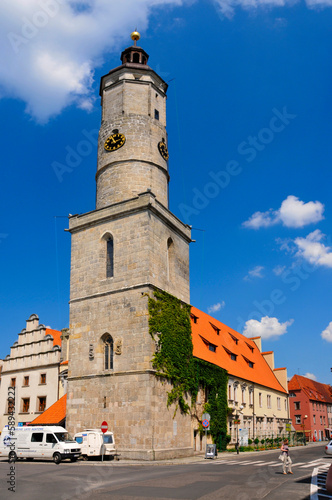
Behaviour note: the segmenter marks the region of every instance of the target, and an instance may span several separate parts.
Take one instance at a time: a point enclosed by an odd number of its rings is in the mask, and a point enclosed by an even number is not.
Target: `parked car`
[[[325,453],[328,455],[332,455],[332,440],[330,440],[328,444],[325,447]]]

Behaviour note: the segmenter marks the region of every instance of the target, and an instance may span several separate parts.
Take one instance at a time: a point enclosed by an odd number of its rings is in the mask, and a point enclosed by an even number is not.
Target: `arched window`
[[[167,253],[166,257],[167,263],[166,261],[167,269],[167,279],[170,280],[172,279],[174,261],[173,263],[174,257],[174,244],[172,238],[168,238],[167,243]]]
[[[139,53],[134,53],[133,56],[133,63],[137,63],[141,62],[139,60]]]
[[[109,235],[106,240],[106,277],[109,278],[114,276],[114,244],[113,239],[111,235]]]
[[[111,336],[112,335],[108,335],[104,337],[104,369],[106,370],[113,369],[113,353],[114,355],[113,346],[113,340]]]

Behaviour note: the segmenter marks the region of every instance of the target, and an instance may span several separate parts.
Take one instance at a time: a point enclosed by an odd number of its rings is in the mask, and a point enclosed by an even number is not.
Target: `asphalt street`
[[[100,500],[104,499],[117,500],[210,500],[214,499],[241,500],[261,499],[276,500],[310,500],[310,488],[313,470],[318,466],[325,467],[332,463],[332,458],[324,454],[324,443],[291,449],[294,475],[283,475],[281,464],[278,460],[279,450],[240,454],[224,453],[214,460],[205,459],[197,456],[192,459],[181,460],[166,464],[161,462],[155,463],[136,463],[123,461],[115,462],[63,462],[57,466],[54,462],[38,461],[28,462],[24,460],[18,461],[15,468],[15,492],[8,490],[7,475],[10,471],[10,465],[5,461],[0,461],[0,475],[1,499],[40,500]]]

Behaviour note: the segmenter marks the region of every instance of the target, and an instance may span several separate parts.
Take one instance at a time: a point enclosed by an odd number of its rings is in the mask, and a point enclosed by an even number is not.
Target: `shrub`
[[[248,445],[251,445],[253,442],[251,439],[248,439]]]

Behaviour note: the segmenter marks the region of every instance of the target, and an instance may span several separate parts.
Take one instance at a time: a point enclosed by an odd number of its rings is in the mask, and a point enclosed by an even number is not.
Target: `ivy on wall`
[[[175,297],[163,291],[156,290],[153,297],[148,296],[149,322],[149,333],[157,343],[157,348],[152,361],[153,366],[156,370],[156,376],[166,379],[172,383],[172,388],[168,395],[167,404],[168,408],[172,403],[176,404],[175,414],[178,406],[183,413],[189,413],[190,409],[185,397],[191,395],[192,406],[196,401],[199,387],[205,388],[208,393],[208,402],[205,406],[205,410],[211,415],[210,430],[213,440],[217,444],[219,449],[225,449],[227,442],[226,436],[227,424],[227,386],[228,378],[225,369],[193,357],[193,349],[190,314],[191,306],[182,302]]]

